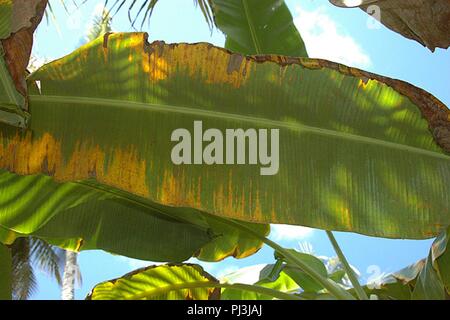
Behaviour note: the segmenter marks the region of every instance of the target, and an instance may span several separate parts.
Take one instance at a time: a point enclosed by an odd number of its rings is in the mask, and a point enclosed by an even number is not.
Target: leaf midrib
[[[192,107],[168,105],[154,104],[141,102],[100,98],[69,96],[35,95],[29,95],[30,101],[36,101],[52,103],[86,104],[107,106],[110,107],[123,108],[125,104],[128,104],[127,108],[133,109],[149,109],[161,112],[169,112],[178,113],[223,119],[238,120],[244,122],[250,122],[277,128],[283,128],[298,131],[302,131],[311,132],[319,135],[330,136],[346,140],[355,141],[361,143],[371,144],[428,156],[441,159],[450,160],[450,156],[445,154],[416,147],[369,137],[306,125],[301,123],[292,123],[276,120],[269,119],[210,110],[198,109]]]
[[[242,0],[244,14],[245,14],[246,19],[249,29],[250,34],[252,39],[252,41],[255,47],[256,54],[262,54],[262,51],[259,44],[255,29],[254,28],[253,21],[250,15],[247,0]]]

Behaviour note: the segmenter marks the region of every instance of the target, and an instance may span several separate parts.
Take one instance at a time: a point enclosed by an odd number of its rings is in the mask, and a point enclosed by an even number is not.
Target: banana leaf
[[[293,22],[292,16],[283,0],[211,0],[211,6],[213,11],[215,24],[219,29],[225,33],[226,39],[225,47],[233,51],[244,54],[280,54],[288,56],[307,57],[306,49],[298,31]]]
[[[90,181],[57,184],[50,177],[41,175],[20,176],[0,170],[0,227],[0,242],[11,244],[16,238],[31,235],[39,237],[50,243],[75,251],[99,249],[142,260],[180,262],[195,256],[202,260],[217,261],[230,256],[243,258],[254,253],[260,249],[262,243],[209,218],[207,214],[192,209],[170,208],[144,201],[140,198],[113,188],[106,188]],[[264,236],[269,233],[269,226],[263,224],[247,225]]]
[[[104,282],[96,285],[86,298],[89,300],[187,300],[215,300],[220,299],[220,289],[213,286],[219,283],[217,279],[205,272],[201,266],[190,264],[182,264],[180,265],[162,265],[152,266],[136,270],[120,278]]]
[[[30,130],[24,132],[5,127],[0,130],[0,168],[22,175],[46,174],[61,182],[91,180],[132,194],[161,206],[193,208],[207,213],[250,222],[295,224],[331,230],[352,231],[374,236],[397,238],[429,238],[437,235],[450,223],[448,179],[450,174],[449,110],[436,98],[424,91],[406,83],[323,60],[274,56],[247,57],[205,44],[185,44],[167,45],[161,42],[147,44],[145,33],[116,33],[93,41],[67,56],[43,67],[29,77],[30,107],[33,114]],[[202,121],[204,128],[216,128],[223,132],[228,128],[279,129],[279,173],[269,176],[260,175],[262,164],[220,165],[177,165],[172,162],[171,153],[176,143],[170,140],[173,131],[183,127],[193,133],[193,121]]]

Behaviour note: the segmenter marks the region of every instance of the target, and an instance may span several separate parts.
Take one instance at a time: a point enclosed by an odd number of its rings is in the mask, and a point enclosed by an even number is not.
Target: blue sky
[[[408,40],[376,23],[359,9],[342,9],[334,7],[325,0],[285,0],[293,14],[295,23],[305,41],[310,56],[332,60],[380,74],[407,81],[432,93],[446,104],[450,106],[450,52],[438,48],[434,54],[416,42]],[[346,233],[336,233],[337,238],[350,263],[360,270],[363,282],[383,272],[393,272],[426,256],[432,240],[418,241],[381,239]],[[36,32],[33,54],[39,61],[48,61],[69,53],[85,41],[84,37],[95,14],[101,11],[103,0],[98,1],[90,0],[77,10],[71,6],[71,1],[66,1],[71,14],[67,14],[62,7],[59,0],[50,0],[57,20],[43,21]],[[217,30],[211,32],[202,16],[200,9],[195,7],[192,0],[160,0],[149,25],[145,24],[143,30],[149,33],[150,41],[163,40],[169,43],[178,42],[209,42],[219,46],[224,45],[224,36]],[[76,299],[83,299],[93,286],[100,282],[120,276],[134,269],[151,263],[116,256],[100,251],[90,251],[79,254],[79,263],[83,277],[83,283],[76,291]],[[310,242],[316,255],[335,256],[334,252],[324,232],[300,227],[277,226],[272,232],[270,237],[287,247],[299,248],[299,243]],[[266,247],[251,257],[240,260],[230,258],[216,264],[201,264],[213,275],[220,276],[240,268],[257,264],[272,263],[274,253]],[[38,273],[39,288],[33,299],[60,299],[60,287],[46,275]],[[113,31],[131,31],[126,8],[113,19]]]

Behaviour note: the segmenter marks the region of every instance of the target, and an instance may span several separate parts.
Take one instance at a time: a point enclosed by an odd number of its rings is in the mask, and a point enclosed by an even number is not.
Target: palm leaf
[[[65,251],[57,247],[53,246],[39,238],[31,237],[30,240],[30,258],[35,266],[43,272],[51,276],[60,286],[62,283],[62,279],[61,277],[65,259]]]
[[[30,250],[31,244],[31,238],[19,238],[11,245],[12,265],[12,285],[13,299],[18,300],[26,300],[37,290],[37,283],[32,263],[32,259]]]

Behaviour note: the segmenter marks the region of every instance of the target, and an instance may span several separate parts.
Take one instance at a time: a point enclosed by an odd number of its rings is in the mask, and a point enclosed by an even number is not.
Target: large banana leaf
[[[30,77],[30,105],[33,116],[29,132],[1,128],[0,167],[22,175],[44,173],[64,182],[89,179],[131,193],[153,203],[175,207],[189,207],[216,215],[255,222],[296,224],[320,228],[356,232],[383,237],[430,238],[450,223],[449,200],[450,157],[439,146],[449,149],[449,111],[439,100],[424,91],[405,83],[321,60],[269,56],[245,57],[206,44],[186,45],[146,44],[146,35],[141,33],[107,35],[83,47],[70,55],[43,67]],[[178,128],[192,129],[194,120],[202,120],[204,128],[217,128],[224,132],[226,128],[275,128],[280,130],[279,172],[272,176],[261,176],[259,165],[174,165],[171,160],[171,133]],[[41,92],[32,84],[39,81]]]
[[[235,293],[236,297],[254,297],[254,295],[250,295],[240,294],[243,292],[255,292],[258,299],[266,299],[275,297],[279,299],[298,300],[300,298],[284,293],[286,286],[296,286],[294,282],[288,279],[289,284],[281,279],[271,284],[263,285],[250,285],[238,283],[232,283],[220,282],[212,276],[205,272],[201,266],[189,264],[166,265],[152,266],[136,270],[119,278],[101,283],[95,286],[87,297],[88,300],[139,300],[143,299],[152,300],[181,300],[185,299],[192,300],[216,300],[221,298],[221,288],[226,288],[225,290],[232,288]],[[229,292],[227,294],[228,298],[232,298]]]
[[[0,229],[0,242],[12,243],[16,237],[31,235],[46,239],[50,243],[73,250],[103,249],[114,253],[145,260],[160,261],[183,261],[193,256],[209,261],[221,260],[229,256],[242,258],[254,253],[261,247],[262,243],[211,219],[205,214],[196,210],[169,208],[149,202],[135,196],[110,188],[106,188],[91,182],[56,183],[49,177],[40,175],[22,176],[0,171],[0,225],[10,230]],[[267,235],[270,228],[266,225],[248,225],[263,235]]]
[[[10,249],[0,243],[0,300],[10,300],[12,296],[11,291],[12,291],[11,280],[11,269],[12,271],[11,262],[11,256]]]
[[[233,51],[245,54],[280,54],[289,56],[306,57],[307,55],[305,46],[293,22],[292,16],[283,0],[211,0],[211,4],[215,19],[215,23],[226,35],[226,42],[225,47]]]
[[[143,299],[150,300],[215,300],[220,299],[220,289],[213,287],[220,282],[207,273],[200,266],[191,264],[183,264],[181,265],[165,265],[153,266],[136,270],[120,278],[98,284],[88,295],[87,299],[92,300],[139,300]]]
[[[359,7],[366,12],[370,14],[379,13],[381,21],[384,25],[407,38],[415,40],[433,51],[438,47],[446,49],[450,46],[450,2],[447,0],[410,0],[406,1],[392,0],[364,0],[356,1],[334,0],[328,0],[332,3],[340,7]]]

